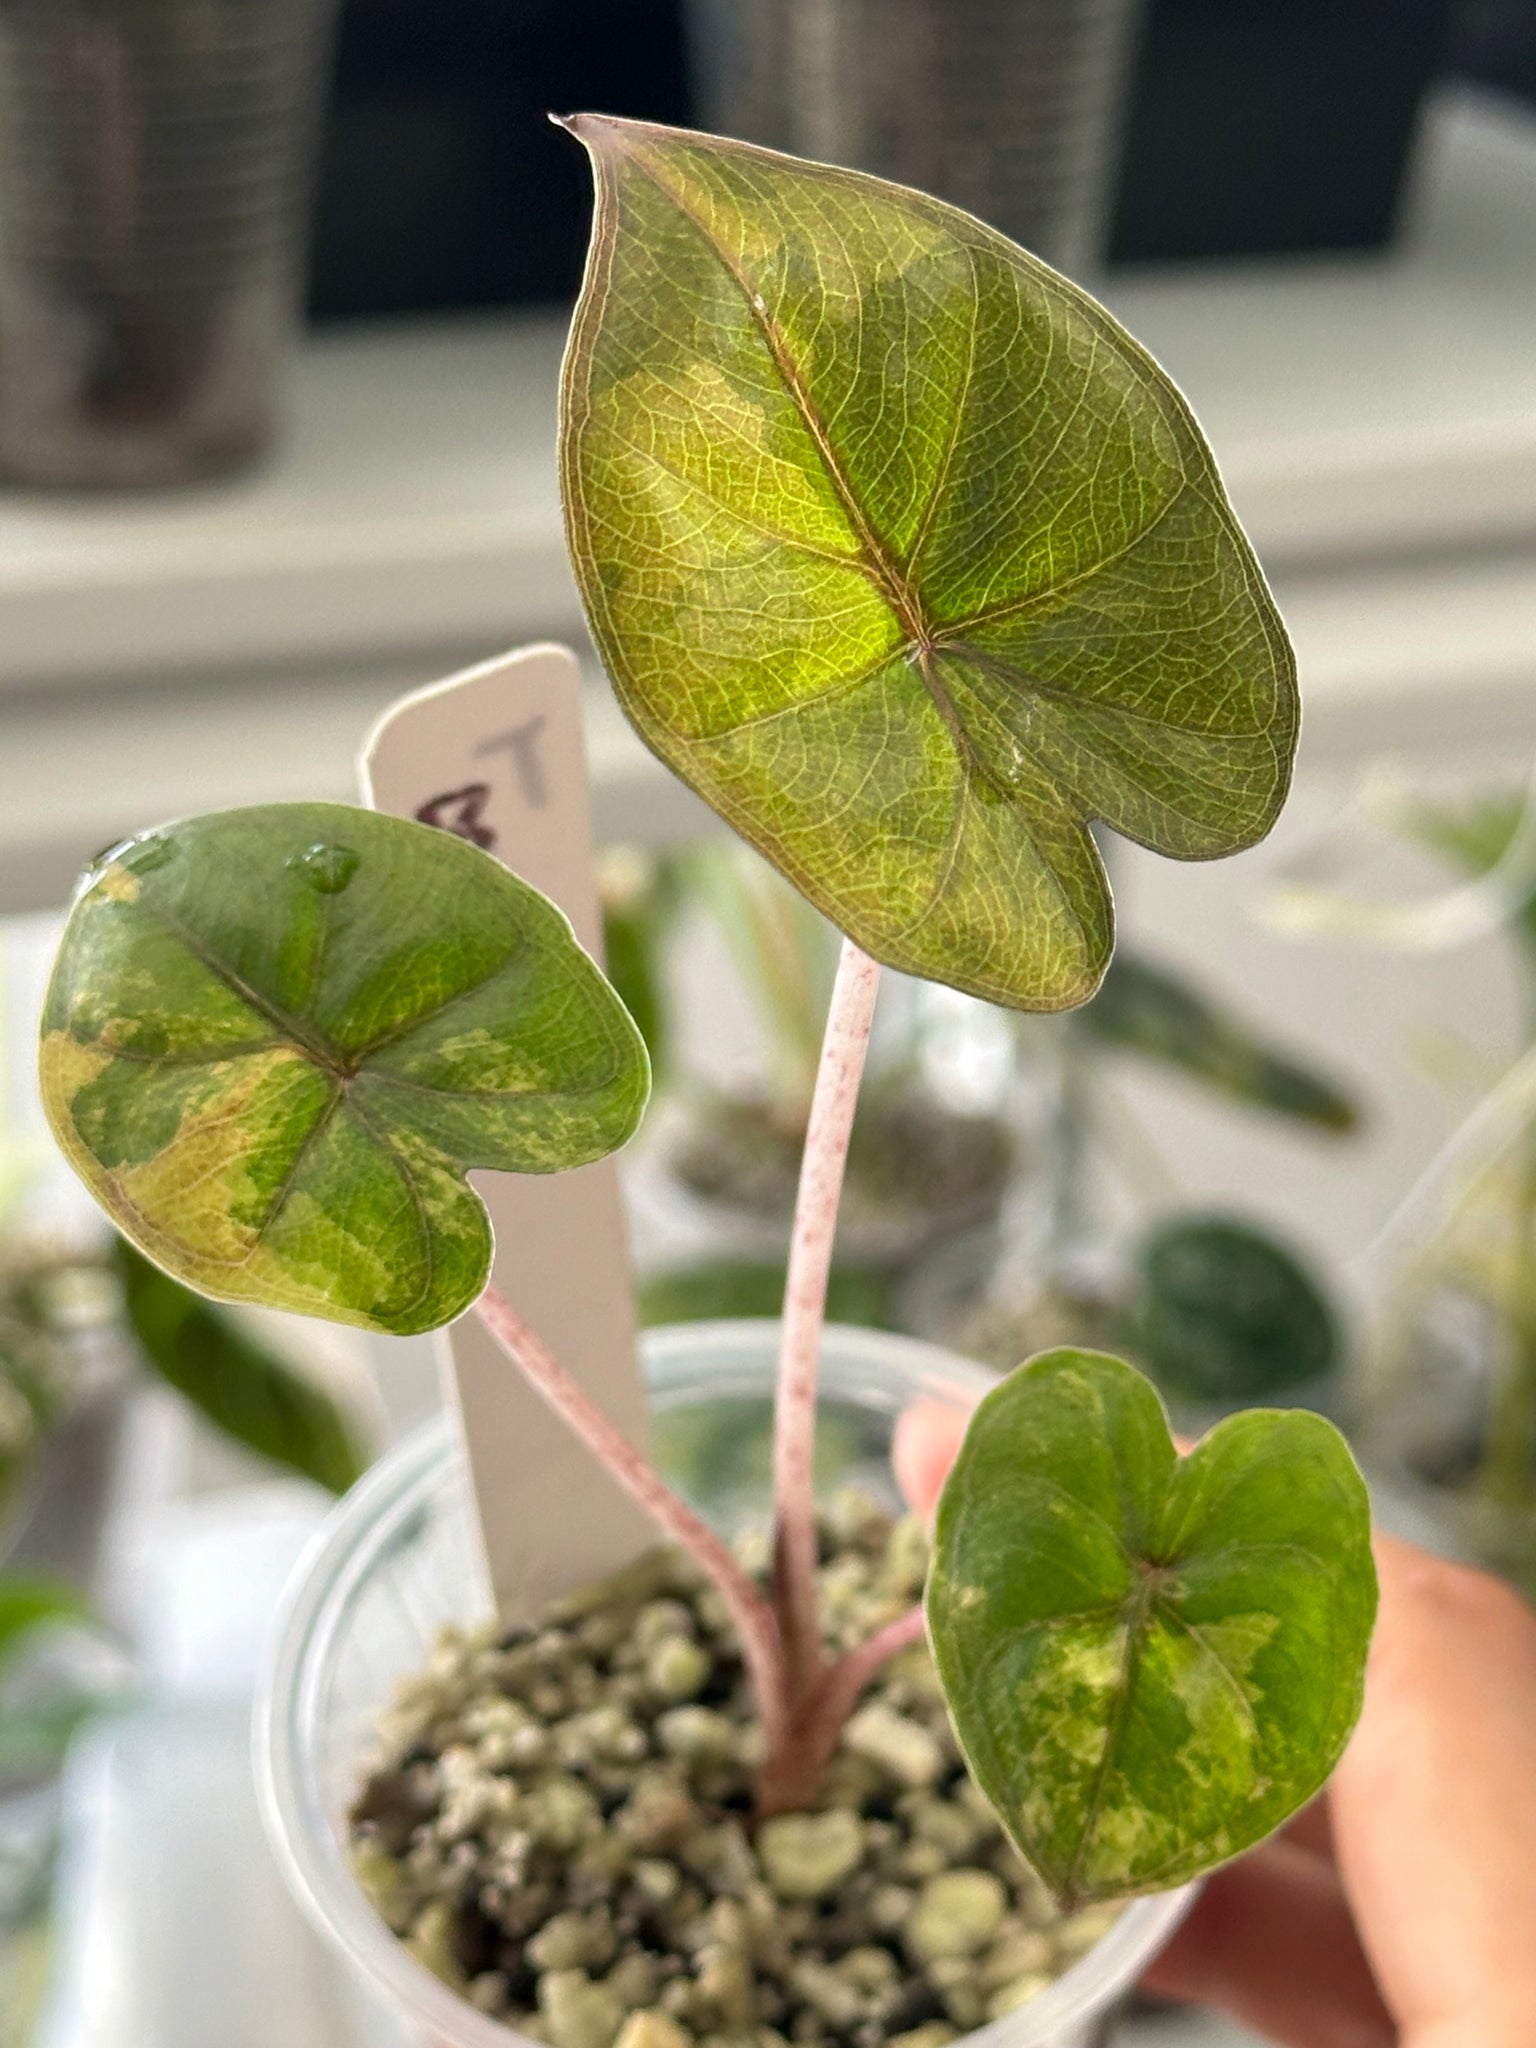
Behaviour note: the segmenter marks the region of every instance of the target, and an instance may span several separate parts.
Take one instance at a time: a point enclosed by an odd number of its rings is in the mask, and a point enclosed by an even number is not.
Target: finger
[[[1536,2004],[1536,1858],[1531,1829],[1536,1797],[1536,1613],[1507,1586],[1388,1539],[1377,1540],[1382,1597],[1361,1722],[1332,1783],[1330,1797],[1339,1871],[1367,1952],[1406,2042],[1433,2041],[1445,2048],[1529,2041]]]
[[[935,1399],[920,1399],[899,1415],[893,1436],[892,1462],[898,1486],[912,1508],[923,1516],[932,1513],[946,1476],[963,1439],[970,1415]]]
[[[1213,1877],[1183,1925],[1143,1980],[1149,1989],[1180,2000],[1216,2008],[1285,2048],[1395,2048],[1399,2035],[1372,1978],[1337,1878],[1311,1852],[1276,1841]]]

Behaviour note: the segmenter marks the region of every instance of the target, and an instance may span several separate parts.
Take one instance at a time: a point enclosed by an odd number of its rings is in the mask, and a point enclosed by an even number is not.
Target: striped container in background
[[[77,487],[135,487],[189,481],[240,467],[261,452],[273,429],[278,368],[294,322],[312,172],[336,0],[0,0],[0,475],[11,481]]]
[[[1091,274],[1102,250],[1139,0],[690,0],[690,30],[701,120],[712,129],[807,157],[862,169],[926,191],[971,211],[1071,276]]]

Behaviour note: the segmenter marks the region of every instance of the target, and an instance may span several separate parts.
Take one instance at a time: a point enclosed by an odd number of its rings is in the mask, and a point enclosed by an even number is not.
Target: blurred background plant
[[[640,1234],[650,1248],[641,1307],[648,1321],[778,1312],[797,1176],[836,951],[832,929],[748,849],[710,841],[644,855],[628,848],[604,858],[603,883],[609,968],[651,1044],[658,1094],[629,1184]],[[895,1327],[897,1280],[934,1247],[965,1232],[994,1232],[1021,1143],[1003,1087],[947,1087],[941,1047],[948,1010],[925,989],[897,984],[880,1017],[852,1140],[832,1296],[833,1313],[845,1320]],[[726,962],[746,1058],[721,1056],[725,1030],[717,1006],[689,1002],[687,958],[701,949]]]
[[[1122,947],[1095,1001],[1066,1018],[1014,1017],[890,976],[854,1138],[831,1297],[833,1317],[935,1337],[1004,1369],[1049,1342],[1076,1341],[1130,1346],[1189,1423],[1258,1397],[1337,1406],[1342,1349],[1338,1315],[1305,1258],[1252,1219],[1181,1211],[1177,1178],[1135,1119],[1116,1084],[1121,1062],[1166,1069],[1221,1103],[1281,1118],[1328,1141],[1357,1129],[1355,1098],[1321,1067],[1275,1043],[1186,975]],[[836,947],[830,928],[746,848],[707,843],[646,853],[623,848],[606,857],[603,878],[609,968],[651,1043],[658,1098],[629,1179],[642,1249],[642,1314],[651,1322],[779,1312],[795,1178]],[[718,1056],[728,1020],[686,997],[710,953],[727,956],[757,1051],[747,1066]],[[1106,1177],[1130,1197],[1130,1223],[1103,1197]]]
[[[1420,952],[1459,946],[1493,928],[1505,936],[1518,999],[1518,1042],[1503,1074],[1489,1073],[1472,1049],[1444,1030],[1420,1055],[1444,1085],[1475,1096],[1463,1122],[1406,1198],[1365,1260],[1377,1323],[1363,1379],[1358,1432],[1367,1453],[1386,1478],[1424,1506],[1452,1545],[1536,1589],[1536,776],[1528,784],[1447,802],[1392,779],[1369,786],[1343,832],[1313,850],[1276,899],[1281,920],[1345,939]],[[1376,840],[1404,843],[1429,857],[1440,877],[1416,897],[1382,902],[1367,890]]]
[[[1260,1399],[1336,1409],[1345,1359],[1339,1317],[1312,1262],[1256,1216],[1189,1207],[1176,1168],[1149,1136],[1120,1083],[1137,1070],[1162,1070],[1222,1106],[1284,1121],[1327,1144],[1358,1130],[1362,1114],[1352,1094],[1320,1065],[1279,1044],[1185,973],[1121,946],[1097,998],[1064,1020],[1017,1018],[1014,1027],[1021,1062],[1045,1061],[1054,1077],[1045,1172],[1009,1209],[1001,1256],[980,1287],[967,1287],[961,1274],[940,1275],[917,1317],[925,1331],[1003,1370],[1047,1344],[1075,1341],[1126,1350],[1154,1376],[1182,1426],[1196,1430],[1227,1410]]]

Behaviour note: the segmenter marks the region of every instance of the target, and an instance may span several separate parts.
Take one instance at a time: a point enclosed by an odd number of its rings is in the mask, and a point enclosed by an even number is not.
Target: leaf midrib
[[[843,469],[830,435],[785,338],[762,296],[713,236],[705,222],[637,156],[630,157],[637,172],[691,224],[740,293],[810,438],[858,545],[866,567],[912,643],[925,645],[932,637],[918,598],[901,565],[871,524]]]
[[[996,783],[934,670],[931,656],[995,622],[1027,615],[1103,573],[1142,544],[1192,486],[1181,467],[1178,485],[1122,545],[1078,573],[1022,597],[985,608],[959,621],[937,621],[930,616],[912,569],[931,532],[951,470],[974,369],[974,320],[970,332],[971,352],[951,426],[950,436],[909,550],[904,557],[890,548],[870,523],[786,339],[759,292],[711,232],[708,223],[637,154],[626,153],[632,166],[694,229],[739,292],[809,436],[859,549],[859,558],[841,565],[862,569],[893,611],[907,639],[886,659],[907,661],[914,667],[969,772],[992,785]],[[841,682],[823,694],[831,698],[847,687]],[[1019,677],[1020,688],[1032,689],[1030,678]],[[803,544],[786,536],[785,544],[799,549]],[[960,242],[970,263],[970,246]],[[800,699],[785,712],[802,708]]]
[[[196,933],[162,905],[141,897],[137,905],[184,945],[191,955],[279,1034],[273,1039],[159,1056],[132,1049],[107,1048],[111,1055],[149,1064],[182,1065],[217,1064],[225,1060],[291,1046],[344,1086],[364,1070],[373,1058],[433,1022],[458,1003],[484,991],[513,964],[516,954],[508,954],[487,973],[429,1008],[381,1032],[357,1051],[347,1054],[308,1031],[219,958]]]
[[[1079,1881],[1106,1797],[1119,1746],[1129,1717],[1139,1661],[1153,1611],[1158,1605],[1158,1580],[1144,1561],[1121,1612],[1125,1633],[1125,1645],[1114,1703],[1106,1732],[1104,1747],[1090,1792],[1073,1857],[1060,1883],[1060,1896],[1069,1907],[1080,1901]]]

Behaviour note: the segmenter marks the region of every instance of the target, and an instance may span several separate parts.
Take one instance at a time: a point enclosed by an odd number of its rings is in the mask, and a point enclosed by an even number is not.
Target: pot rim
[[[449,1468],[467,1478],[467,1455],[447,1409],[407,1434],[336,1504],[301,1556],[286,1589],[258,1688],[253,1727],[254,1773],[267,1837],[290,1890],[313,1925],[375,1987],[385,1990],[419,2024],[443,2036],[443,2048],[538,2048],[513,2027],[482,2013],[419,1962],[380,1917],[351,1872],[302,1730],[314,1726],[328,1648],[352,1595],[420,1513],[424,1491]],[[1200,1888],[1192,1885],[1131,1900],[1107,1934],[1024,2008],[961,2036],[965,2048],[1052,2048],[1065,2029],[1097,2014],[1132,1983],[1181,1922]],[[985,1368],[920,1339],[829,1323],[823,1333],[824,1354],[837,1353],[841,1395],[893,1409],[890,1366],[899,1365],[901,1406],[922,1390],[981,1398],[997,1377]],[[642,1356],[649,1371],[723,1345],[739,1353],[744,1338],[768,1349],[777,1337],[776,1319],[737,1319],[663,1326],[641,1333]],[[761,1392],[761,1373],[736,1365],[713,1376],[720,1393]]]

